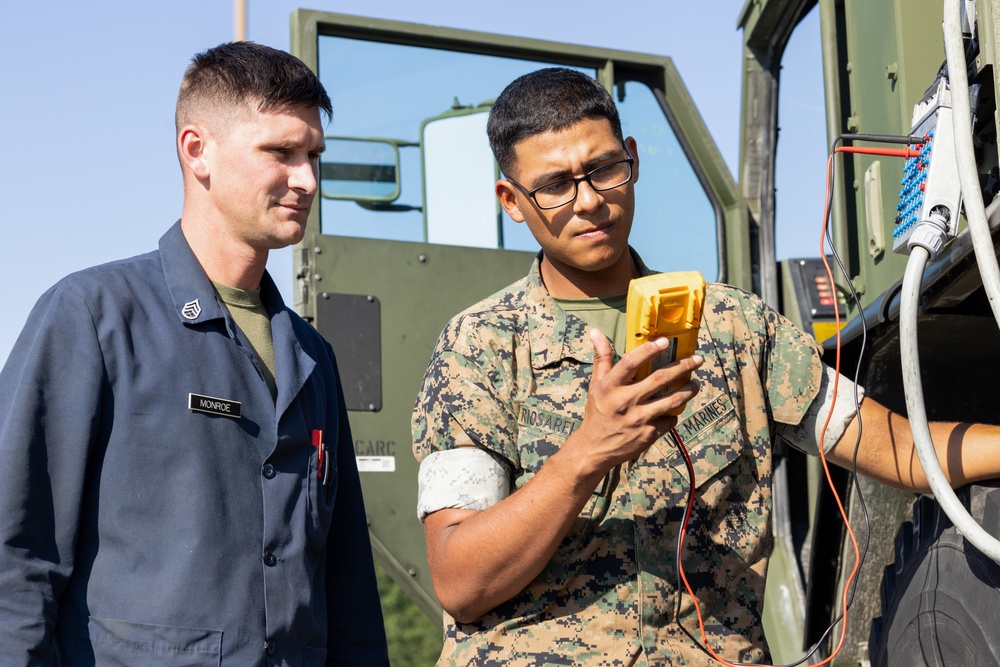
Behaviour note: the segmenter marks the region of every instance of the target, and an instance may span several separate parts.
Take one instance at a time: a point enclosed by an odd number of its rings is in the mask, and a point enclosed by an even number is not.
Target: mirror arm
[[[355,203],[362,208],[372,211],[381,212],[394,212],[423,211],[423,207],[404,204],[398,204],[378,202],[360,201],[355,200]]]

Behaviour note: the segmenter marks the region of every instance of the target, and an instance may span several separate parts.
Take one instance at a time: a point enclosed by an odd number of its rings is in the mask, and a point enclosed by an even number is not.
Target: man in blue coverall
[[[0,457],[7,470],[0,494],[0,665],[256,666],[387,665],[386,645],[358,474],[336,363],[330,345],[284,304],[265,268],[268,251],[301,241],[317,187],[319,157],[325,147],[321,113],[331,116],[330,100],[316,77],[302,62],[285,53],[250,43],[231,43],[197,54],[184,76],[176,109],[177,147],[185,184],[182,217],[160,240],[158,251],[74,273],[50,289],[37,303],[0,376]]]

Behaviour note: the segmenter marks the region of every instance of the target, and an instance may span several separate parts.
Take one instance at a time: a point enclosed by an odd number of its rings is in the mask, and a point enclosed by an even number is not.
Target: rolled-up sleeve
[[[819,454],[819,442],[823,441],[823,451],[828,452],[838,441],[855,417],[858,405],[864,400],[864,388],[843,376],[838,377],[835,370],[827,366],[823,366],[823,374],[819,393],[797,425],[777,424],[777,432],[788,444],[805,453],[815,456]]]
[[[426,372],[413,414],[412,427],[414,454],[419,462],[433,452],[473,446],[480,447],[516,468],[518,464],[516,417],[507,397],[513,392],[504,368],[510,363],[500,358],[499,344],[492,340],[482,340],[483,332],[478,330],[474,318],[460,320],[458,324],[443,333]]]
[[[422,461],[419,469],[417,515],[422,523],[427,515],[442,509],[464,509],[482,511],[494,506],[509,495],[511,482],[509,469],[484,450],[474,447],[463,447],[433,452]]]

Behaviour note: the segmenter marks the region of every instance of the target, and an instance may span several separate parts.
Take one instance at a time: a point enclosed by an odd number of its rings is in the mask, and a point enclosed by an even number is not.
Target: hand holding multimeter
[[[626,353],[648,341],[666,337],[668,344],[665,349],[640,367],[635,376],[635,380],[641,380],[656,370],[680,359],[691,356],[696,350],[705,290],[705,281],[701,274],[695,271],[655,274],[632,280],[628,290],[626,317]],[[664,391],[674,391],[691,380],[690,373],[685,373],[667,386]],[[677,416],[683,411],[683,407],[666,413],[670,416]]]
[[[705,288],[703,277],[696,273],[654,275],[632,281],[627,299],[627,352],[617,364],[613,363],[613,350],[607,336],[593,328],[590,333],[594,346],[594,363],[583,421],[566,442],[564,450],[575,450],[581,453],[570,455],[593,474],[603,476],[614,466],[636,458],[673,427],[685,404],[699,392],[690,382],[691,371],[701,366],[704,360],[694,354]],[[652,378],[647,376],[666,364],[674,367]]]

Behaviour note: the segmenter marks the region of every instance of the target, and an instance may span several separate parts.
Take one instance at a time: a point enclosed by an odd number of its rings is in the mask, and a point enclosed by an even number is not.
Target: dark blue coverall
[[[235,327],[177,224],[160,239],[159,251],[85,270],[66,277],[39,299],[0,376],[0,457],[6,472],[0,484],[0,666],[35,664],[140,666],[387,665],[384,631],[351,435],[332,349],[311,326],[285,307],[270,277],[264,273],[260,292],[272,324],[277,397],[274,401],[246,338]],[[314,431],[321,431],[332,467],[325,483],[318,476]],[[220,399],[215,413],[190,409],[192,394]]]

